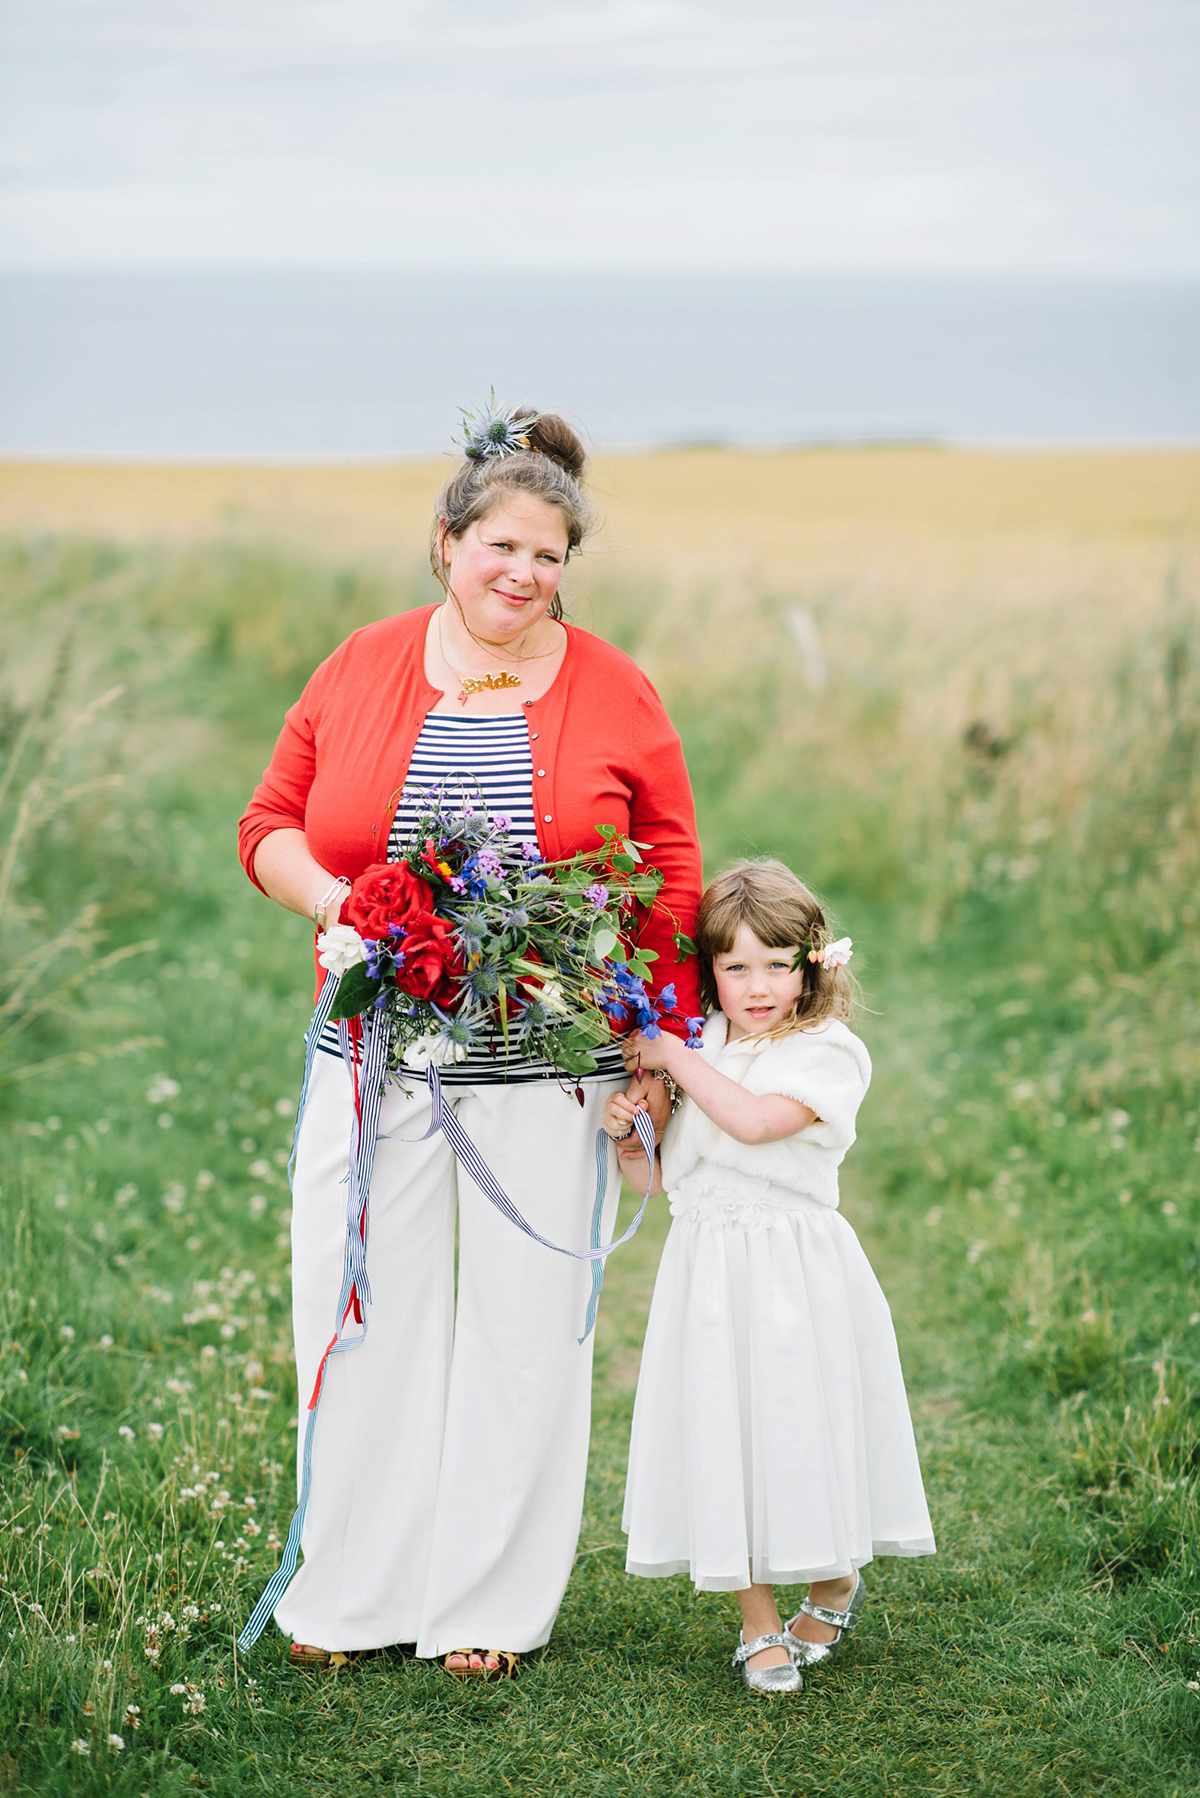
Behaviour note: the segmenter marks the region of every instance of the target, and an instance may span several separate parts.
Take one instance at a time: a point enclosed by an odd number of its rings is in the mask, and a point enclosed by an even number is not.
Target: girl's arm
[[[755,1094],[707,1063],[700,1054],[666,1033],[650,1040],[638,1032],[626,1038],[621,1045],[627,1068],[638,1066],[663,1069],[721,1131],[746,1145],[766,1143],[788,1138],[818,1121],[817,1114],[805,1104],[780,1094]]]

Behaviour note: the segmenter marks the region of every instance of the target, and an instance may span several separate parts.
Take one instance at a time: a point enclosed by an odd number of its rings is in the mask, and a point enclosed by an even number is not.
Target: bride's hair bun
[[[558,414],[537,415],[537,422],[525,432],[531,447],[555,461],[577,482],[583,479],[587,465],[587,456],[580,438],[567,421]],[[523,405],[515,409],[519,414],[528,415],[534,409]]]

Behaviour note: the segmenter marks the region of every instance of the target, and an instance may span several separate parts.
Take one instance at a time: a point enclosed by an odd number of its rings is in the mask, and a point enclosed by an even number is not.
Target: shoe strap
[[[840,1611],[812,1604],[806,1599],[799,1605],[800,1612],[811,1618],[844,1631],[849,1631],[855,1627],[858,1619],[858,1613],[850,1610]]]
[[[734,1667],[741,1665],[750,1657],[760,1651],[772,1647],[788,1647],[783,1634],[767,1634],[754,1639],[749,1643],[741,1642],[733,1658]]]

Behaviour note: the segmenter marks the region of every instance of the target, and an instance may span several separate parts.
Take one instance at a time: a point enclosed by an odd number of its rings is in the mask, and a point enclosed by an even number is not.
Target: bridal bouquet
[[[636,945],[637,908],[647,911],[656,904],[663,876],[642,862],[640,845],[607,824],[596,827],[602,842],[594,853],[548,863],[533,844],[514,838],[508,819],[461,800],[461,784],[452,810],[439,786],[431,789],[413,832],[396,861],[369,866],[355,882],[343,912],[347,920],[318,937],[320,964],[342,978],[330,1017],[349,1020],[373,1009],[390,1023],[389,1070],[463,1061],[473,1050],[542,1059],[575,1079],[596,1069],[594,1051],[614,1038],[613,1026],[632,1019],[646,1035],[658,1035],[661,1017],[675,1014],[675,988],[665,985],[654,1002],[647,990],[656,953]],[[693,946],[677,929],[673,936],[682,960]],[[698,1040],[702,1019],[688,1019],[689,1040]]]

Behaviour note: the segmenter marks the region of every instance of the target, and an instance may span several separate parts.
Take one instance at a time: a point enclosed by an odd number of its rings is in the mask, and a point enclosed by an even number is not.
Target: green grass
[[[34,718],[0,822],[0,845],[39,769],[38,824],[16,847],[14,893],[0,919],[12,957],[34,954],[94,904],[8,1015],[25,1026],[0,1053],[0,1127],[4,1140],[0,1370],[0,1793],[607,1794],[1181,1794],[1200,1789],[1200,1637],[1196,1569],[1200,1330],[1195,685],[1192,623],[1176,595],[1154,634],[1120,655],[1081,713],[1052,684],[1018,693],[997,728],[1003,754],[923,729],[913,694],[888,695],[886,655],[800,703],[765,600],[733,670],[698,646],[692,620],[597,591],[596,623],[646,659],[686,734],[710,862],[750,845],[782,853],[829,890],[864,955],[876,1078],[844,1180],[844,1203],[893,1302],[940,1549],[936,1560],[876,1563],[854,1648],[794,1701],[749,1701],[727,1666],[737,1630],[732,1599],[625,1577],[619,1515],[638,1346],[665,1221],[662,1208],[610,1266],[598,1337],[593,1454],[580,1554],[551,1645],[511,1687],[463,1688],[429,1665],[386,1653],[337,1678],[290,1672],[277,1634],[239,1658],[234,1636],[272,1566],[290,1513],[294,1458],[284,1159],[310,992],[306,929],[256,897],[235,864],[232,825],[303,674],[353,624],[413,598],[370,577],[213,550],[173,556],[50,541],[0,552],[9,661],[0,751]],[[118,680],[125,693],[72,736],[65,722]],[[153,936],[159,946],[103,970],[99,958]],[[78,973],[85,978],[33,1016],[37,996]]]

